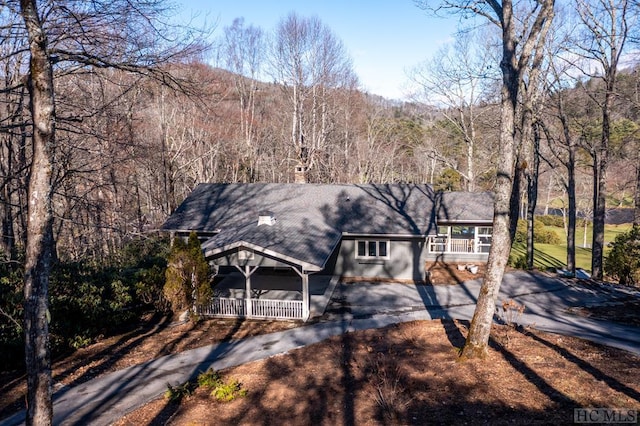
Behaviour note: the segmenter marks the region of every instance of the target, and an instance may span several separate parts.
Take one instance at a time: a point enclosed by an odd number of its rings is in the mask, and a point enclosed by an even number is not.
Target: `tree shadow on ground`
[[[497,383],[485,384],[481,379],[486,373],[475,374],[476,369],[472,364],[461,365],[456,362],[457,355],[444,339],[432,340],[428,337],[411,334],[411,339],[395,325],[381,331],[367,330],[354,333],[346,332],[310,350],[294,351],[283,357],[270,357],[256,370],[250,369],[252,375],[259,370],[261,387],[253,390],[234,409],[234,414],[219,420],[220,425],[251,424],[331,424],[356,425],[371,417],[375,424],[385,425],[408,424],[481,424],[522,424],[533,423],[550,424],[569,423],[573,418],[573,408],[579,406],[575,401],[555,388],[501,343],[493,340],[492,347],[522,376],[517,380],[525,380],[534,384],[548,400],[544,408],[534,409],[496,397],[482,397],[494,389]],[[460,324],[446,320],[441,322],[444,329],[458,345],[464,342]],[[428,351],[434,355],[419,359],[425,362],[411,362],[414,354]],[[470,376],[452,372],[457,370],[466,370]],[[225,408],[211,405],[212,412]],[[193,419],[184,416],[179,422]]]
[[[171,418],[180,408],[181,397],[179,399],[172,401],[166,399],[164,406],[150,423],[152,424],[166,424]],[[230,342],[242,326],[245,321],[245,318],[235,318],[233,325],[220,342]],[[196,380],[198,375],[203,371],[195,371],[191,380]],[[189,333],[184,333],[182,337],[183,337]]]
[[[489,340],[489,346],[501,354],[506,361],[517,371],[521,373],[527,380],[533,384],[554,403],[565,406],[568,405],[575,407],[579,407],[578,403],[570,397],[555,388],[546,380],[530,367],[514,353],[508,350],[506,345],[500,342],[491,336]]]
[[[573,363],[583,371],[587,372],[595,379],[603,382],[613,389],[628,396],[640,402],[640,392],[622,383],[618,380],[603,372],[590,363],[581,358],[568,350],[557,345],[549,341],[534,333],[529,333],[518,327],[519,332],[536,341],[552,349],[568,361]]]
[[[54,392],[54,399],[64,395],[66,389],[85,383],[108,371],[130,352],[140,345],[140,343],[150,336],[166,328],[170,322],[169,316],[156,313],[151,318],[122,335],[114,342],[92,355],[82,358],[80,362],[73,362],[61,372],[55,374],[53,378],[55,382],[61,382],[70,375],[80,370],[86,369],[85,373],[80,375],[67,384],[62,390]],[[26,409],[25,400],[21,392],[12,392],[15,396],[14,401],[4,406],[0,414],[0,418],[20,410]],[[13,381],[2,388],[4,392],[10,392],[8,385],[16,386],[19,382]],[[60,358],[53,361],[54,367],[56,362],[61,362]]]

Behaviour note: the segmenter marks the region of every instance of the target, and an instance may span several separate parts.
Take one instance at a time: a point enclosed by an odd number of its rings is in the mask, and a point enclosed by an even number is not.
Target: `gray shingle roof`
[[[429,185],[400,184],[386,185],[342,185],[258,183],[254,184],[199,184],[168,219],[161,229],[168,231],[220,232],[202,244],[206,252],[217,251],[238,243],[259,247],[319,268],[322,268],[343,234],[362,235],[378,234],[387,235],[420,236],[435,232],[436,213],[440,220],[448,218],[453,221],[486,219],[487,207],[478,205],[488,200],[483,194],[460,193],[443,194],[434,192]],[[258,225],[258,216],[269,211],[276,219],[274,226]],[[477,213],[483,217],[473,217]],[[491,202],[488,209],[493,209]]]

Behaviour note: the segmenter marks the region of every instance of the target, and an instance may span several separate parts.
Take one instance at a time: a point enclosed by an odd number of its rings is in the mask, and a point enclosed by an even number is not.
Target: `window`
[[[481,253],[489,253],[492,241],[492,227],[478,227],[477,230],[478,247],[477,251]]]
[[[439,236],[443,236],[445,237],[449,235],[449,226],[438,226],[437,229],[437,235]]]
[[[356,243],[356,258],[361,259],[389,259],[389,241],[367,240],[357,240]]]

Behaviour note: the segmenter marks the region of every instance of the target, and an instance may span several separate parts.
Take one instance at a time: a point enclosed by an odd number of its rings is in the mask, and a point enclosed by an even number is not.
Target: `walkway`
[[[54,394],[54,424],[80,424],[107,425],[117,420],[127,413],[155,398],[165,391],[168,383],[176,385],[196,377],[198,373],[211,368],[218,370],[265,358],[318,342],[333,336],[351,331],[381,327],[406,321],[439,318],[470,319],[473,313],[475,298],[481,285],[478,280],[455,286],[422,286],[395,284],[360,284],[338,285],[334,293],[334,303],[322,321],[293,329],[200,348],[161,358],[103,376],[73,388],[63,388]],[[566,314],[567,307],[609,303],[630,294],[640,297],[640,293],[613,289],[598,292],[573,286],[562,280],[520,272],[505,275],[499,301],[512,298],[526,306],[526,311],[518,322],[524,325],[533,325],[538,329],[581,337],[628,350],[640,355],[640,332],[638,328]],[[24,421],[24,412],[0,421],[0,425],[16,425]]]

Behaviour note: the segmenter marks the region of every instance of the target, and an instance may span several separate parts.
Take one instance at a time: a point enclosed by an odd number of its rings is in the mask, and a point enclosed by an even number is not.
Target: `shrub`
[[[626,285],[636,285],[640,284],[640,226],[636,225],[630,231],[616,236],[615,241],[609,244],[611,250],[605,259],[604,266],[608,275],[621,284]]]
[[[243,397],[247,395],[247,389],[242,389],[241,384],[237,381],[234,380],[227,383],[223,383],[218,386],[212,390],[211,395],[213,397],[217,400],[221,402],[229,402],[233,400],[238,397]]]
[[[189,381],[180,385],[174,387],[167,383],[167,389],[164,394],[164,397],[171,402],[178,402],[184,398],[192,395],[194,391],[193,385]]]
[[[545,224],[537,218],[534,221],[534,243],[543,244],[560,244],[561,240],[554,231],[546,229]],[[524,220],[518,220],[518,222],[514,242],[518,243],[525,244],[527,240],[527,222]]]
[[[517,255],[512,253],[509,257],[508,262],[508,266],[510,266],[517,269],[527,269],[527,262],[526,255]]]
[[[194,306],[206,303],[212,297],[212,290],[209,277],[209,266],[204,257],[196,234],[192,232],[189,237],[187,245],[179,237],[174,240],[166,271],[166,279],[163,291],[166,298],[171,304],[172,310],[177,313],[187,309],[191,312]]]
[[[109,335],[135,324],[143,312],[161,304],[158,300],[162,293],[168,246],[168,239],[151,237],[132,240],[100,264],[93,259],[89,258],[74,262],[59,262],[54,265],[50,278],[49,292],[50,300],[50,348],[53,356],[88,345],[101,335]],[[0,306],[5,314],[0,314],[0,369],[22,367],[24,350],[23,330],[21,324],[23,308],[23,271],[14,263],[0,265]]]
[[[199,374],[197,380],[198,386],[210,389],[212,389],[216,387],[222,383],[221,377],[219,373],[212,369],[208,369],[207,371]]]
[[[0,315],[0,370],[23,368],[24,363],[23,326],[22,328],[23,308],[23,272],[21,268],[6,264],[0,263],[0,307],[2,311]]]
[[[538,220],[546,226],[550,226],[563,228],[564,226],[564,221],[562,216],[554,215],[544,215],[536,218]]]
[[[208,369],[207,371],[199,374],[197,378],[198,386],[207,389],[211,389],[211,396],[217,400],[223,402],[228,402],[238,397],[243,397],[247,395],[247,390],[242,388],[241,384],[236,379],[225,383],[219,373],[212,369]]]

